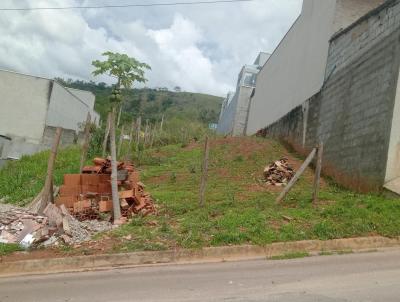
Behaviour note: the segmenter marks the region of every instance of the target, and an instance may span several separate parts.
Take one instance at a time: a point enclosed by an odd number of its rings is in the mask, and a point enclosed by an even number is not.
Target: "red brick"
[[[91,193],[95,193],[99,192],[99,190],[98,185],[82,185],[82,194]]]
[[[82,174],[81,177],[81,181],[82,185],[96,185],[96,187],[99,183],[99,179],[100,181],[99,175],[95,174]]]
[[[120,191],[119,194],[119,198],[121,199],[132,198],[134,195],[133,190],[129,190],[125,191]]]
[[[86,209],[89,209],[91,206],[91,201],[89,200],[83,200],[81,201],[77,201],[73,206],[75,214],[76,213],[78,213]]]
[[[99,202],[99,212],[111,212],[113,208],[113,204],[112,201],[107,200],[103,200]]]
[[[112,190],[111,188],[111,184],[109,183],[100,183],[98,186],[98,192],[101,194],[111,194]]]
[[[64,185],[69,186],[79,186],[81,183],[81,174],[64,174]]]
[[[56,205],[58,206],[65,205],[66,208],[71,208],[73,207],[75,202],[77,202],[77,198],[76,196],[72,196],[64,197],[58,196],[60,197],[56,197],[55,202]]]
[[[69,196],[78,196],[81,192],[81,186],[73,186],[61,185],[60,188],[60,196],[64,197]]]
[[[111,179],[111,175],[109,174],[101,174],[97,175],[99,176],[99,182],[102,183],[110,183]]]

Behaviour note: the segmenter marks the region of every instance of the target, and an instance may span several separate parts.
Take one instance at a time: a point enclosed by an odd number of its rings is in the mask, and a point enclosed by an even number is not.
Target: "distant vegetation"
[[[143,120],[149,119],[150,124],[161,121],[162,115],[167,119],[174,119],[199,122],[205,124],[217,122],[220,108],[223,98],[205,94],[185,92],[181,92],[181,88],[177,86],[173,91],[169,91],[165,88],[154,89],[148,88],[125,90],[123,94],[124,101],[123,106],[123,112],[121,118],[122,123],[126,122],[129,123],[140,114]],[[88,82],[76,80],[66,80],[58,78],[56,79],[68,87],[91,91],[96,95],[96,101],[95,108],[100,114],[104,120],[109,109],[108,97],[111,93],[112,87],[102,83]]]

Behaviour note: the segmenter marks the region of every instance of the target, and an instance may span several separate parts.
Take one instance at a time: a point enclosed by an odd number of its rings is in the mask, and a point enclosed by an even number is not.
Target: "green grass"
[[[5,202],[21,205],[26,205],[34,197],[38,194],[43,187],[45,181],[47,170],[47,162],[49,155],[49,151],[44,151],[31,156],[24,156],[18,161],[10,162],[2,169],[0,169],[0,199],[4,199]],[[61,149],[57,156],[54,173],[54,180],[56,185],[60,185],[63,180],[63,175],[67,173],[77,173],[79,169],[80,152],[77,147],[69,147],[71,148]]]
[[[330,239],[377,235],[392,237],[400,235],[400,200],[377,194],[360,194],[343,188],[326,179],[321,189],[319,203],[315,205],[311,203],[313,175],[311,168],[307,170],[282,204],[276,204],[275,200],[281,189],[262,186],[259,182],[264,166],[286,155],[300,165],[302,160],[289,152],[277,141],[255,138],[230,138],[213,140],[211,145],[209,169],[206,196],[206,205],[202,209],[198,204],[203,144],[170,145],[145,152],[142,162],[144,166],[140,167],[142,180],[156,201],[158,208],[158,216],[136,217],[128,224],[106,235],[116,239],[112,252],[148,250],[161,250],[179,248],[199,248],[207,246],[239,245],[244,244],[266,245],[275,242],[281,242],[316,239],[326,240]],[[11,163],[0,171],[0,198],[6,197],[8,202],[20,204],[24,204],[38,193],[43,186],[46,171],[48,152],[44,152]],[[79,165],[79,150],[75,148],[60,150],[57,160],[55,175],[55,184],[61,184],[63,173],[76,173]],[[284,220],[286,216],[291,217],[290,221]]]
[[[21,251],[23,249],[17,244],[6,244],[0,243],[0,256],[4,256],[8,255],[17,251]]]
[[[286,253],[282,255],[273,256],[268,259],[272,260],[278,260],[293,259],[309,257],[310,256],[308,252],[292,252],[290,253]]]
[[[183,148],[179,145],[170,145],[146,154],[148,164],[142,168],[142,179],[159,206],[159,216],[143,218],[112,233],[117,239],[132,233],[132,242],[117,244],[115,250],[156,250],[180,247],[185,248],[198,248],[206,246],[215,246],[249,244],[264,245],[275,242],[317,239],[327,240],[331,239],[373,235],[400,236],[400,199],[386,198],[378,194],[359,194],[342,188],[329,181],[321,189],[319,204],[313,205],[311,201],[312,191],[313,171],[309,169],[280,206],[274,202],[281,189],[272,189],[259,186],[258,181],[265,165],[284,156],[289,156],[301,163],[301,159],[290,153],[275,141],[255,138],[242,138],[240,139],[219,139],[218,145],[212,144],[206,198],[206,205],[203,209],[198,206],[198,200],[202,150],[202,144]],[[288,216],[294,219],[288,222],[282,216]],[[157,225],[148,226],[149,221],[156,221]]]

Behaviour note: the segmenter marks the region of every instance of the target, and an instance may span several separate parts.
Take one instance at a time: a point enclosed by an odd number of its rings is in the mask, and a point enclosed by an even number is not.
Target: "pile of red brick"
[[[93,160],[94,166],[85,166],[82,174],[68,174],[64,175],[64,183],[60,188],[59,195],[56,199],[56,206],[65,205],[69,212],[79,220],[87,220],[98,219],[102,217],[101,213],[112,213],[113,208],[111,190],[111,163],[110,159],[96,158]],[[118,182],[119,198],[122,216],[128,218],[135,214],[146,215],[157,212],[150,194],[144,191],[144,186],[139,179],[139,174],[131,163],[125,162],[117,162],[118,172],[117,178]]]

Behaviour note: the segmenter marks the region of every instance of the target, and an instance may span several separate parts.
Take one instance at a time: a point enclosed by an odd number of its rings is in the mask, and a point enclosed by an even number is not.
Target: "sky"
[[[179,85],[184,91],[199,92],[223,96],[235,86],[238,73],[243,65],[253,63],[257,55],[261,51],[272,53],[301,11],[302,0],[256,0],[251,2],[198,5],[187,6],[76,10],[50,11],[0,11],[0,68],[50,78],[59,77],[110,83],[115,80],[104,76],[94,78],[91,73],[93,69],[91,62],[95,59],[102,59],[101,54],[106,51],[111,51],[124,53],[150,65],[153,69],[146,73],[148,87],[166,87],[170,89]],[[51,7],[81,5],[122,4],[174,2],[173,0],[9,0],[0,0],[0,8],[23,7]],[[191,3],[195,0],[184,0]]]

